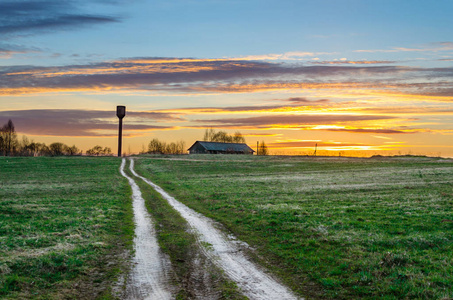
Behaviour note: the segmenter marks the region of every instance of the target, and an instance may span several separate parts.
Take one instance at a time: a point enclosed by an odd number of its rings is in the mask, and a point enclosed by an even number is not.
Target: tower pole
[[[118,142],[118,157],[119,157],[123,156],[121,155],[122,147],[122,118],[120,118],[119,121],[119,125]]]
[[[117,116],[119,119],[119,123],[118,142],[118,157],[121,157],[122,145],[122,119],[125,117],[126,113],[126,107],[124,106],[117,106]]]

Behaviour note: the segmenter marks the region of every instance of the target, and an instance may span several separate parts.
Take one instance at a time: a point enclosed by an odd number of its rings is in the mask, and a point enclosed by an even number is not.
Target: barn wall
[[[207,152],[204,147],[197,143],[197,144],[194,145],[190,151],[190,154],[202,154],[207,153]]]

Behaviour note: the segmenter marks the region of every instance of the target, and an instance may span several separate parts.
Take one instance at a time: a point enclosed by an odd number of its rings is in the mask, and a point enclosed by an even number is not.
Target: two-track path
[[[130,158],[130,171],[135,177],[139,178],[151,186],[166,199],[171,206],[186,220],[191,228],[196,232],[198,239],[198,244],[207,257],[216,265],[223,270],[230,279],[235,282],[243,294],[251,299],[298,299],[288,288],[284,286],[258,266],[249,260],[243,252],[245,243],[239,241],[230,235],[228,236],[220,230],[214,221],[194,211],[171,196],[158,186],[146,178],[141,176],[134,171],[134,160]],[[136,185],[132,179],[128,178],[131,186]],[[124,159],[121,170],[124,168]],[[122,170],[123,177],[126,176]],[[144,204],[141,208],[145,209]]]
[[[153,225],[152,219],[145,206],[145,202],[138,186],[132,178],[123,171],[127,160],[123,159],[120,169],[120,173],[127,178],[132,189],[133,209],[134,214],[135,230],[134,244],[135,250],[132,269],[127,279],[126,294],[127,299],[141,300],[144,299],[155,300],[174,299],[172,292],[173,288],[170,283],[171,265],[170,261],[161,251],[158,245],[155,229]]]

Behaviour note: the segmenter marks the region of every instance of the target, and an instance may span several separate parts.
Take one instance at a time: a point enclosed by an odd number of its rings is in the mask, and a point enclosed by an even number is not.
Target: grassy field
[[[132,246],[133,225],[130,195],[130,188],[118,171],[120,160],[116,158],[59,157],[49,158],[20,158],[0,157],[0,298],[23,299],[90,299],[99,298],[108,299],[112,297],[111,287],[117,276],[128,268],[123,256]]]
[[[375,298],[390,299],[413,298],[453,298],[453,264],[453,164],[451,160],[418,157],[377,158],[371,159],[282,157],[217,156],[190,156],[174,157],[150,157],[137,159],[137,171],[160,185],[179,200],[202,213],[219,221],[256,250],[250,254],[257,260],[266,265],[301,295],[311,298]]]

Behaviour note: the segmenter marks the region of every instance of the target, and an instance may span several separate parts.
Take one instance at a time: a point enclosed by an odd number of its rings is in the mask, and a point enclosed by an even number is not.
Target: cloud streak
[[[304,141],[287,141],[285,142],[278,142],[270,143],[269,142],[268,147],[273,148],[315,148],[315,144],[316,145],[320,148],[333,147],[337,148],[340,147],[366,147],[370,145],[366,145],[357,143],[352,143],[330,142],[326,142]]]
[[[17,54],[34,53],[41,52],[42,50],[38,48],[34,47],[27,47],[18,45],[8,44],[2,43],[0,40],[0,58],[4,59],[8,59]]]
[[[343,124],[353,122],[370,121],[387,120],[394,119],[396,117],[375,115],[268,115],[264,116],[243,118],[226,118],[220,119],[198,120],[196,122],[214,124],[219,124],[231,126],[249,126],[257,128],[265,128],[274,127],[278,125],[283,126],[290,126],[294,128],[303,127],[309,125]]]
[[[233,59],[242,60],[253,60],[257,61],[268,60],[301,60],[307,57],[313,57],[319,55],[332,54],[334,53],[322,52],[311,52],[296,51],[292,52],[288,52],[280,54],[272,54],[256,55],[252,55],[235,58]]]
[[[329,104],[331,100],[325,99],[313,100],[309,100],[305,98],[299,97],[294,97],[287,99],[280,99],[278,100],[284,102],[283,104],[271,105],[264,105],[242,106],[218,107],[194,107],[160,110],[166,112],[182,113],[185,114],[192,113],[203,114],[226,113],[238,113],[261,112],[265,112],[284,111],[301,109],[306,108],[325,106]]]
[[[100,91],[109,92],[121,90],[160,91],[172,93],[241,93],[280,90],[303,89],[307,90],[314,89],[359,90],[365,93],[371,89],[386,93],[390,91],[401,94],[446,97],[452,96],[451,88],[453,73],[453,68],[422,68],[418,67],[361,65],[321,65],[311,66],[264,62],[221,59],[160,58],[137,58],[83,65],[73,65],[57,67],[25,67],[19,66],[0,69],[0,95],[16,95],[34,93],[82,91]],[[415,78],[419,79],[420,83],[405,83]]]
[[[390,49],[384,49],[364,50],[356,50],[353,52],[366,53],[383,53],[404,52],[430,52],[449,51],[453,50],[453,42],[436,42],[438,43],[433,43],[429,45],[423,46],[425,47],[416,48],[398,47],[394,47]]]
[[[24,134],[42,136],[62,136],[85,137],[110,137],[117,136],[118,122],[114,111],[67,110],[45,109],[40,110],[30,110],[0,111],[0,119],[3,123],[7,123],[8,119],[12,119],[18,132]],[[180,118],[171,114],[154,112],[127,112],[128,119],[125,123],[124,127],[126,132],[160,130],[165,130],[172,129],[175,127],[144,124],[144,121],[154,122],[174,120],[178,121]],[[126,133],[126,135],[132,135],[133,133]]]
[[[110,16],[88,14],[79,12],[79,7],[83,7],[83,4],[89,5],[89,2],[81,1],[42,0],[41,0],[36,1],[7,1],[0,3],[0,33],[5,34],[34,33],[42,31],[57,30],[75,28],[86,25],[99,24],[105,23],[118,22],[118,18]]]
[[[335,60],[337,61],[316,61],[310,62],[311,64],[324,65],[342,65],[346,64],[359,65],[363,65],[382,64],[394,64],[397,62],[395,61],[388,61],[390,60],[380,61],[375,60],[373,61],[369,61],[365,60],[359,61],[339,60],[341,61]]]
[[[344,128],[333,128],[329,129],[324,130],[338,132],[360,133],[364,133],[369,134],[367,133],[380,134],[406,134],[415,133],[418,131],[414,130],[405,130],[385,129],[377,129],[357,128],[352,129]]]

